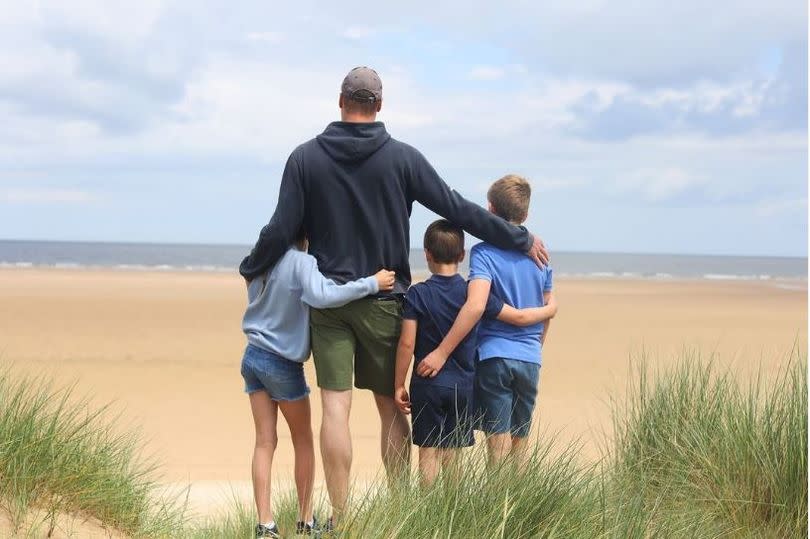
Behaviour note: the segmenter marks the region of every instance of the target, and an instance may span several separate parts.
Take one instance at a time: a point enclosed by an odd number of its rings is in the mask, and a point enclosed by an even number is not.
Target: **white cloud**
[[[98,196],[92,193],[86,191],[66,189],[44,188],[0,188],[0,203],[20,205],[63,204],[85,204],[95,202],[99,200]]]
[[[529,68],[523,64],[510,64],[504,66],[482,65],[475,66],[469,71],[468,76],[471,79],[476,80],[489,81],[502,79],[508,75],[514,75],[521,76],[529,74]]]
[[[284,33],[276,31],[263,31],[259,32],[251,32],[246,35],[247,40],[257,42],[264,42],[274,44],[282,43],[286,39],[286,35]]]
[[[759,217],[766,218],[788,214],[797,213],[803,213],[806,215],[808,207],[808,200],[805,196],[804,198],[793,198],[778,200],[768,200],[760,202],[756,207],[756,213]]]
[[[506,73],[505,69],[492,66],[476,66],[469,73],[470,78],[476,80],[488,80],[486,81],[502,79]]]
[[[339,34],[346,39],[353,40],[360,40],[368,38],[375,34],[375,30],[369,27],[363,26],[351,26],[346,29]]]
[[[668,200],[683,194],[706,183],[705,178],[695,175],[677,167],[669,167],[661,169],[639,169],[619,178],[616,183],[619,190],[623,192],[636,192],[641,194],[648,200],[652,202],[660,202]]]

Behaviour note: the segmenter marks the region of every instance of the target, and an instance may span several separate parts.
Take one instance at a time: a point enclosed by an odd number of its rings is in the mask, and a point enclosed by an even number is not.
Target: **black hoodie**
[[[276,210],[271,220],[262,230],[256,245],[240,266],[240,274],[249,280],[264,273],[276,263],[291,245],[303,223],[309,237],[309,252],[316,258],[321,272],[340,284],[373,274],[384,268],[396,271],[395,294],[405,293],[411,282],[409,259],[410,242],[409,221],[413,202],[417,201],[482,240],[505,249],[528,251],[533,240],[525,228],[515,226],[468,201],[447,186],[423,155],[414,148],[391,137],[382,122],[366,123],[332,122],[322,134],[296,148],[289,157],[283,174]]]

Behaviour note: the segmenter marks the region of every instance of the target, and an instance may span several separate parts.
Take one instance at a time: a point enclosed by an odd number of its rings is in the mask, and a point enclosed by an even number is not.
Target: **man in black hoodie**
[[[276,210],[253,249],[240,265],[240,272],[248,281],[272,268],[290,246],[302,226],[307,231],[310,252],[317,260],[321,273],[341,284],[387,268],[396,272],[396,283],[393,293],[366,298],[337,309],[311,310],[312,349],[322,400],[321,448],[328,491],[335,512],[343,511],[347,498],[352,453],[349,426],[352,386],[373,390],[382,425],[382,458],[390,478],[397,476],[407,466],[410,447],[408,424],[393,402],[394,369],[401,314],[399,299],[411,284],[409,220],[414,200],[481,239],[500,248],[522,251],[540,264],[547,262],[547,253],[541,241],[524,228],[513,225],[470,202],[449,188],[421,153],[414,148],[391,137],[376,116],[382,105],[382,84],[375,70],[364,67],[352,69],[343,81],[339,101],[342,121],[331,123],[321,135],[297,147],[289,157],[282,178]]]

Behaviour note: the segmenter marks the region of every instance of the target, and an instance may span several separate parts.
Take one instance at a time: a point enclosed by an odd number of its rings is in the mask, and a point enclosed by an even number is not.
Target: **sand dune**
[[[79,391],[99,403],[113,401],[122,412],[121,427],[141,426],[148,452],[163,462],[165,481],[174,483],[195,482],[199,500],[216,499],[218,488],[231,482],[242,493],[248,480],[253,428],[238,368],[245,341],[239,329],[244,302],[244,282],[232,274],[0,269],[0,361],[21,371],[48,374],[60,384],[77,382]],[[600,433],[609,428],[608,396],[622,393],[628,374],[629,357],[644,353],[656,364],[668,363],[684,348],[715,354],[744,374],[761,364],[767,373],[786,361],[794,344],[807,350],[807,292],[805,283],[741,282],[699,282],[559,279],[556,284],[561,311],[554,323],[544,352],[537,433],[561,431],[563,441],[582,437],[585,457],[595,457]],[[378,439],[379,427],[370,393],[355,392],[352,425],[355,448],[355,476],[365,481],[379,473]],[[280,482],[289,484],[292,472],[292,450],[283,424],[276,466]],[[313,391],[316,433],[320,421],[317,391]],[[314,373],[310,362],[306,371],[314,387]]]

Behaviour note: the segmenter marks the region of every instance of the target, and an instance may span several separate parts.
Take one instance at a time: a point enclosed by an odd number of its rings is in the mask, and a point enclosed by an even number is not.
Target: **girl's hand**
[[[393,290],[395,282],[395,272],[383,269],[374,275],[378,283],[380,292],[388,292]]]

